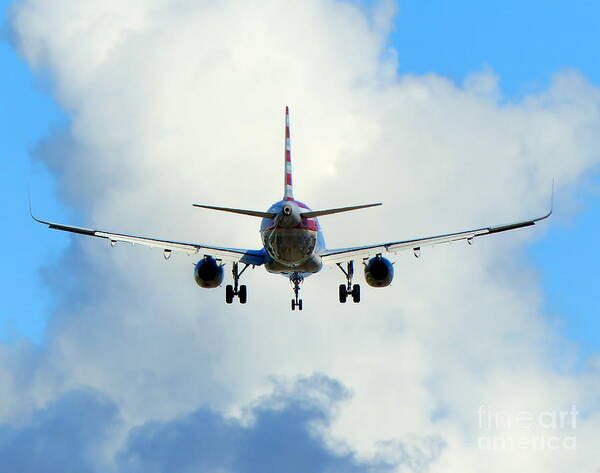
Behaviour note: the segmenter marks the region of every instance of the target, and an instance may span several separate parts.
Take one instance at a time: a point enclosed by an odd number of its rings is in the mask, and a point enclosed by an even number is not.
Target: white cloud
[[[17,4],[13,23],[20,47],[29,62],[55,79],[57,100],[73,115],[69,132],[52,138],[39,151],[57,178],[64,200],[87,217],[86,225],[159,237],[258,248],[257,220],[217,215],[191,208],[192,201],[264,209],[282,194],[284,104],[292,108],[292,147],[296,196],[316,208],[380,200],[386,205],[379,209],[321,219],[330,247],[389,240],[503,222],[544,212],[547,207],[551,180],[557,178],[561,200],[599,160],[600,92],[575,72],[559,73],[547,90],[516,103],[500,104],[496,78],[490,69],[475,74],[461,86],[439,76],[396,76],[394,54],[386,49],[391,3],[370,17],[351,4],[322,0],[298,2],[250,2],[30,0]],[[204,291],[194,286],[191,259],[177,256],[165,264],[159,252],[120,246],[111,251],[101,242],[74,238],[72,248],[44,273],[60,302],[51,319],[47,343],[38,354],[4,347],[3,416],[44,405],[77,385],[92,386],[118,403],[125,425],[137,425],[153,419],[171,420],[204,405],[233,415],[270,389],[269,379],[323,372],[341,382],[353,392],[327,431],[332,449],[341,439],[366,458],[379,454],[404,454],[392,443],[399,440],[408,451],[435,436],[448,444],[432,471],[506,471],[527,463],[527,472],[597,468],[589,440],[600,432],[596,413],[581,421],[577,460],[565,452],[498,452],[492,457],[477,448],[477,410],[482,404],[512,411],[584,407],[599,390],[591,375],[556,365],[555,354],[565,343],[544,320],[536,274],[522,246],[545,232],[543,226],[476,242],[472,248],[460,245],[432,248],[418,262],[409,254],[397,256],[395,284],[385,291],[365,289],[361,305],[339,306],[335,297],[341,274],[329,270],[304,282],[304,312],[289,313],[289,283],[257,268],[245,277],[250,289],[249,306],[224,306],[222,290]],[[19,367],[30,366],[24,378]]]
[[[323,376],[316,375],[309,378],[299,379],[290,386],[275,384],[272,393],[249,408],[252,420],[248,422],[227,418],[208,408],[200,408],[183,416],[164,422],[148,422],[131,430],[115,455],[108,461],[102,449],[119,428],[121,421],[118,406],[101,394],[89,389],[74,390],[34,413],[29,421],[16,426],[0,428],[0,453],[6,466],[15,471],[76,472],[159,472],[163,471],[194,472],[228,471],[243,472],[277,472],[283,470],[293,472],[389,472],[391,467],[385,460],[359,461],[351,451],[333,452],[324,445],[316,426],[326,427],[329,423],[331,407],[345,397],[345,392],[339,384]],[[424,465],[432,459],[421,454],[420,460]],[[398,463],[410,464],[400,457]]]

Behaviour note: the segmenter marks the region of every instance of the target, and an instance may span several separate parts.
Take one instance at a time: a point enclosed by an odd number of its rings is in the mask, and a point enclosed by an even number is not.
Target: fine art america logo
[[[576,450],[575,430],[577,426],[577,417],[579,413],[575,405],[566,410],[520,411],[515,412],[498,410],[483,405],[478,408],[478,425],[480,433],[478,440],[478,447],[483,450]]]

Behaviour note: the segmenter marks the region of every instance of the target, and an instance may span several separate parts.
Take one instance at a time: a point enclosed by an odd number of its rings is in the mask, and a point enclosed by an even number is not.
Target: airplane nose
[[[288,216],[292,214],[292,207],[290,205],[286,205],[283,207],[283,211],[284,215]]]

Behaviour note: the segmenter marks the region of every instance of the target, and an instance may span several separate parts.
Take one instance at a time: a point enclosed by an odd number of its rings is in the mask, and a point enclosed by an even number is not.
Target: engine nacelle
[[[378,254],[376,257],[370,259],[365,265],[364,272],[365,270],[365,281],[372,287],[386,287],[392,282],[394,275],[394,271],[392,263],[387,259]]]
[[[223,266],[217,262],[214,258],[208,256],[197,262],[194,271],[195,280],[198,285],[203,288],[216,288],[223,282],[224,276]]]

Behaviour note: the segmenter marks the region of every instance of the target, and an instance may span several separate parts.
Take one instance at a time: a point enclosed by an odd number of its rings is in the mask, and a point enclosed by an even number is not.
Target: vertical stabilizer
[[[292,173],[291,155],[290,136],[289,113],[289,109],[286,105],[285,114],[285,161],[284,184],[284,200],[294,200],[293,194]]]

